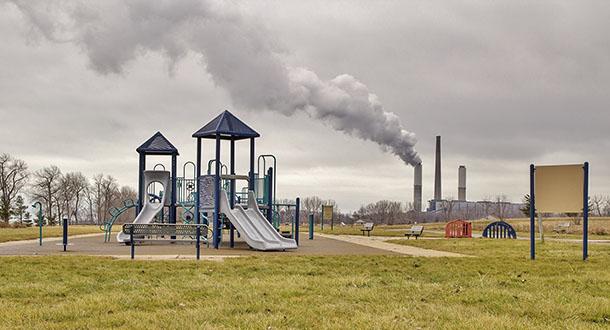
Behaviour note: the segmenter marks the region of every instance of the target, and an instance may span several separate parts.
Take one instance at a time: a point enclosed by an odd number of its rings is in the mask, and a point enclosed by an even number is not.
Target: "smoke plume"
[[[94,2],[11,0],[31,24],[33,30],[49,40],[60,43],[72,43],[78,46],[87,56],[92,69],[102,74],[121,74],[129,63],[147,52],[159,52],[167,58],[170,70],[188,53],[200,54],[206,70],[217,85],[227,90],[235,104],[254,109],[269,109],[289,116],[296,112],[303,112],[330,125],[334,129],[359,138],[375,142],[384,150],[395,154],[408,164],[415,165],[421,162],[414,148],[415,136],[405,129],[396,115],[385,110],[375,94],[353,76],[344,73],[328,81],[320,79],[315,72],[305,68],[287,66],[283,60],[281,46],[257,20],[241,13],[235,6],[222,2],[187,0],[137,0],[133,1],[107,0]]]

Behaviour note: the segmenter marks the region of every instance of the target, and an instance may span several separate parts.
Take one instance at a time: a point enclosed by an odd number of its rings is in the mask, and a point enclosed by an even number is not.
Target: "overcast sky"
[[[443,196],[457,196],[457,167],[464,164],[468,169],[468,198],[474,200],[505,194],[515,202],[529,189],[529,163],[546,164],[591,162],[591,193],[610,193],[610,136],[607,130],[610,120],[610,1],[582,1],[395,1],[332,2],[326,1],[254,1],[227,5],[241,21],[209,27],[222,40],[225,26],[241,25],[253,30],[242,36],[261,38],[286,67],[304,68],[318,74],[320,89],[336,83],[335,77],[346,74],[376,97],[374,104],[397,115],[403,129],[416,135],[415,149],[424,164],[424,200],[432,197],[435,135],[443,135]],[[335,199],[343,210],[354,210],[362,204],[382,199],[412,201],[413,169],[391,151],[385,150],[357,130],[350,135],[341,131],[340,124],[316,112],[279,110],[265,93],[268,79],[264,70],[244,76],[244,83],[261,80],[261,88],[250,90],[217,73],[214,58],[224,58],[221,45],[197,45],[205,55],[189,49],[175,57],[166,51],[155,51],[157,34],[146,35],[152,40],[115,66],[94,57],[111,51],[90,48],[90,44],[45,36],[13,2],[0,2],[0,149],[28,162],[32,171],[54,163],[66,171],[81,171],[89,176],[101,172],[115,176],[123,184],[135,185],[137,178],[137,155],[134,149],[159,130],[180,150],[179,164],[194,159],[196,143],[190,135],[226,108],[262,134],[257,141],[257,153],[274,153],[278,159],[278,194],[283,197],[315,195]],[[238,143],[238,171],[246,174],[248,143]],[[130,24],[101,35],[128,41]],[[131,45],[115,43],[108,58],[123,54]],[[203,153],[208,160],[213,148],[208,141]],[[412,136],[403,135],[398,143],[410,143]],[[257,95],[239,99],[250,91]],[[98,15],[107,15],[114,10],[100,11]],[[173,37],[161,31],[163,39]],[[57,16],[48,16],[52,25]]]

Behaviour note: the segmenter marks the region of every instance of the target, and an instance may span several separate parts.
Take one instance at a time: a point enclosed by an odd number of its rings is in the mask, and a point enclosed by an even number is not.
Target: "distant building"
[[[492,215],[498,218],[506,218],[523,217],[521,210],[525,204],[520,203],[514,203],[503,201],[471,201],[449,200],[430,200],[428,203],[427,213],[436,214],[438,218],[453,219],[459,218],[464,219],[480,219]]]

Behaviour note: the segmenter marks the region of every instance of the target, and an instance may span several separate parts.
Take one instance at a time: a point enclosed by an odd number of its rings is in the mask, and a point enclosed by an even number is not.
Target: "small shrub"
[[[597,235],[604,236],[609,234],[608,229],[601,227],[596,227],[591,230],[591,233]]]

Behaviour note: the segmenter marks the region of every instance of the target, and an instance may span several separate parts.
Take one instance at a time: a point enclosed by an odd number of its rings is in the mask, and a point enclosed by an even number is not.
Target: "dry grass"
[[[481,256],[476,258],[416,258],[395,256],[307,257],[257,257],[230,259],[220,262],[173,261],[131,261],[89,257],[0,257],[0,320],[2,328],[124,328],[133,329],[167,328],[262,329],[293,328],[339,328],[343,329],[398,328],[488,329],[493,328],[571,328],[576,329],[607,328],[610,324],[610,274],[607,269],[610,253],[606,246],[592,246],[592,259],[586,263],[578,260],[579,245],[546,243],[540,252],[540,259],[534,262],[527,260],[527,242],[504,240],[463,239],[459,240],[413,240],[400,243]]]
[[[20,240],[37,239],[39,236],[39,227],[27,227],[23,228],[0,228],[0,242],[16,241]],[[90,225],[69,225],[69,235],[89,234],[94,233],[103,233],[98,226]],[[43,238],[54,237],[60,237],[64,234],[61,226],[43,226]]]

